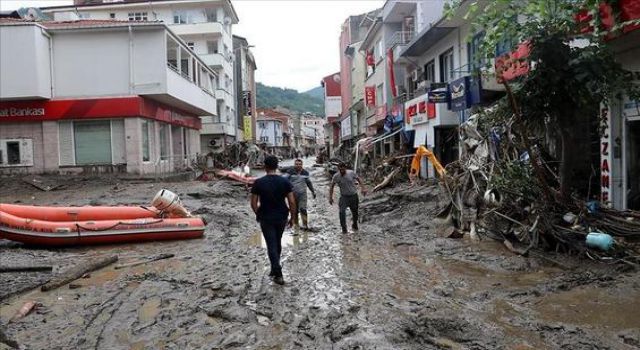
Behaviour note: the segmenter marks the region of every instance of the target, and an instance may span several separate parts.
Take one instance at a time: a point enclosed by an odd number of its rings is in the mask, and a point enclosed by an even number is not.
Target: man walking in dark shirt
[[[290,213],[289,226],[293,225],[294,219],[297,214],[296,205],[291,183],[287,179],[276,174],[278,167],[278,159],[273,156],[267,156],[264,161],[264,166],[266,171],[266,175],[256,180],[252,187],[251,206],[259,223],[266,242],[271,268],[270,276],[273,278],[275,283],[282,285],[284,282],[280,263],[281,249],[281,241],[283,233],[287,224],[287,219]]]

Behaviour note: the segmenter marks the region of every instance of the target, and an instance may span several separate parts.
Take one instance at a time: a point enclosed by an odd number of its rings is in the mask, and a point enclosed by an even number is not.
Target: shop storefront
[[[458,118],[457,114],[449,109],[450,95],[447,85],[433,85],[431,91],[406,102],[405,105],[405,130],[414,130],[414,141],[413,146],[418,147],[424,145],[433,150],[443,165],[450,163],[458,158],[458,143],[457,132]],[[427,173],[422,172],[421,176],[426,177],[432,177],[436,175],[432,166],[427,166],[425,158],[422,169],[428,169]]]
[[[162,171],[175,171],[187,166],[199,148],[199,130],[201,126],[199,118],[143,97],[126,97],[122,98],[0,102],[0,173],[34,173],[121,172],[144,174]]]
[[[601,203],[605,205],[622,210],[640,210],[640,101],[635,101],[626,96],[621,99],[616,99],[608,107],[601,107],[601,130],[606,130],[602,135],[600,151]],[[621,64],[623,68],[629,71],[640,73],[640,26],[624,26],[621,35],[611,40],[609,44],[615,56],[616,61]],[[640,18],[640,8],[630,6],[633,2],[621,1],[623,19],[630,20]]]

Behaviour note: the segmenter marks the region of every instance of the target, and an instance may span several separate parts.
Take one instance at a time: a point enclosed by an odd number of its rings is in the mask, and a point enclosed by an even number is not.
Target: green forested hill
[[[303,92],[303,94],[306,94],[316,98],[323,99],[324,99],[324,89],[321,85],[317,87],[307,91]]]
[[[291,89],[284,89],[276,87],[267,86],[257,82],[257,108],[272,108],[277,106],[281,106],[300,113],[309,112],[313,113],[319,116],[324,116],[324,102],[322,98],[315,97],[306,93],[299,93],[298,91]]]

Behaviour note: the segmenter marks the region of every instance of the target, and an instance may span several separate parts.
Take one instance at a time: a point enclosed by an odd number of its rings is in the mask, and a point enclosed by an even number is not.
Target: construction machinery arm
[[[446,173],[444,168],[434,154],[429,149],[424,146],[419,146],[412,160],[410,176],[415,177],[419,175],[420,169],[421,160],[423,156],[426,156],[428,159],[434,166],[440,177],[444,177]]]

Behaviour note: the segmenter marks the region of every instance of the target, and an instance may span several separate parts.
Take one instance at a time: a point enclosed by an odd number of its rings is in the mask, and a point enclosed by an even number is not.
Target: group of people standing
[[[280,261],[282,236],[287,226],[294,228],[295,233],[299,228],[308,229],[307,190],[308,188],[315,200],[317,196],[311,180],[309,172],[303,168],[303,163],[301,159],[295,159],[294,167],[287,170],[283,177],[278,174],[278,159],[274,156],[267,156],[264,161],[266,175],[256,180],[251,191],[251,206],[259,223],[266,243],[271,269],[269,276],[278,284],[283,285],[284,281]],[[329,193],[329,204],[333,205],[334,186],[338,186],[340,190],[339,207],[339,216],[342,233],[348,233],[346,219],[346,209],[350,208],[352,215],[352,227],[353,231],[358,231],[358,207],[359,199],[357,186],[360,186],[362,193],[366,195],[366,191],[360,178],[352,171],[347,169],[347,165],[343,163],[338,166],[338,171],[332,178]],[[302,222],[302,227],[299,222],[299,215]]]

